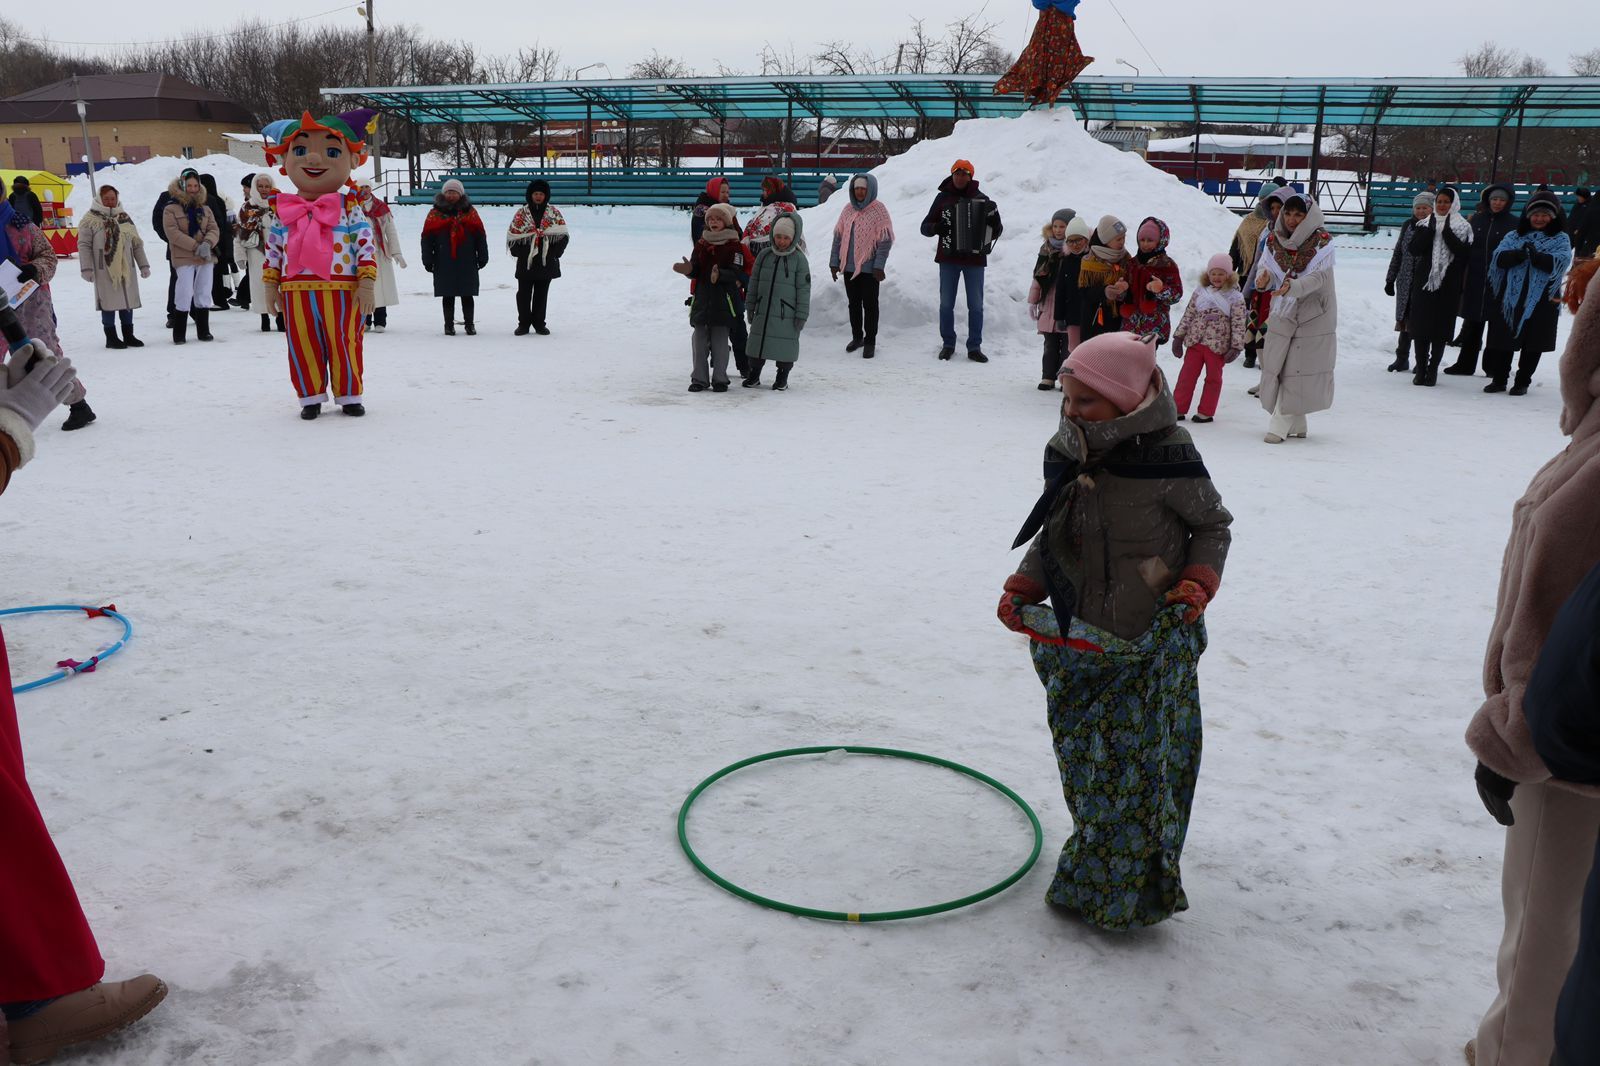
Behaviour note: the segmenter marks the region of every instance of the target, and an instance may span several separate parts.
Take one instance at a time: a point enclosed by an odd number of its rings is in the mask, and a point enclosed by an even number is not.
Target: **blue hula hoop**
[[[21,685],[14,685],[11,691],[15,695],[62,681],[79,673],[91,670],[121,650],[133,636],[133,626],[127,617],[112,609],[96,609],[101,611],[104,617],[111,618],[121,624],[123,632],[120,638],[108,648],[74,667],[58,667],[54,673]],[[80,605],[44,605],[6,609],[0,609],[0,617],[53,612],[81,612],[86,614],[91,609]]]

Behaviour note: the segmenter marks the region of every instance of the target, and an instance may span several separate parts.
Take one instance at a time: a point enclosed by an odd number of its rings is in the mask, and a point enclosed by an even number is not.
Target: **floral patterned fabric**
[[[1011,68],[995,85],[995,94],[1020,93],[1032,104],[1054,104],[1058,96],[1094,59],[1083,55],[1075,34],[1075,19],[1058,7],[1052,6],[1042,11],[1029,42],[1021,56]]]
[[[1063,848],[1046,900],[1070,909],[1095,926],[1120,931],[1153,925],[1188,907],[1179,868],[1201,756],[1201,723],[1196,663],[1207,645],[1204,623],[1184,624],[1182,605],[1162,610],[1146,633],[1129,641],[1075,619],[1069,637],[1101,647],[1099,653],[1032,641],[1030,654],[1047,694],[1048,718],[1066,800],[1076,829]],[[1040,635],[1052,635],[1058,630],[1049,607],[1024,608],[1024,621]]]

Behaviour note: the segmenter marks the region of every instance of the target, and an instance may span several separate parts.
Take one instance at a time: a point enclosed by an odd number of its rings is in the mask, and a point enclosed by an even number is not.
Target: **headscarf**
[[[85,226],[92,222],[104,228],[106,235],[103,260],[109,278],[116,284],[120,285],[127,279],[132,256],[122,254],[124,237],[131,243],[138,241],[137,229],[131,218],[121,206],[119,193],[117,206],[107,207],[97,199],[90,207],[85,219]],[[114,192],[119,192],[112,186],[103,186],[101,191],[109,187]]]
[[[475,234],[484,233],[482,220],[472,205],[469,197],[463,194],[452,207],[444,198],[444,193],[454,185],[460,189],[460,183],[452,179],[446,182],[424,222],[423,235],[425,239],[442,230],[448,230],[450,254],[452,258],[458,257],[460,246],[469,233]]]
[[[892,244],[894,237],[892,220],[888,209],[878,198],[878,180],[869,173],[853,175],[848,185],[849,195],[846,208],[842,209],[834,230],[838,243],[843,267],[847,272],[852,264],[846,260],[854,253],[855,271],[850,277],[858,277],[866,265],[875,260],[877,249],[886,241]],[[864,201],[857,203],[853,192],[858,183],[864,184],[868,192]]]
[[[1156,257],[1165,253],[1170,241],[1170,230],[1165,222],[1153,216],[1149,216],[1142,221],[1138,233],[1143,238],[1146,234],[1147,229],[1154,229],[1154,236],[1157,242],[1156,248],[1149,252],[1139,251],[1136,256],[1137,260],[1142,263],[1147,262]]]
[[[1425,291],[1437,292],[1443,284],[1447,273],[1456,255],[1449,248],[1443,236],[1443,227],[1447,225],[1457,238],[1470,246],[1473,238],[1473,232],[1470,223],[1460,215],[1460,198],[1457,190],[1447,187],[1443,192],[1451,193],[1451,208],[1441,224],[1436,211],[1427,218],[1416,223],[1418,229],[1428,228],[1434,231],[1430,267],[1427,281],[1424,286]]]
[[[1490,280],[1492,288],[1500,295],[1502,312],[1514,335],[1519,335],[1539,304],[1557,291],[1573,259],[1571,240],[1564,231],[1564,213],[1552,195],[1536,194],[1525,207],[1518,229],[1505,237],[1490,258]],[[1550,211],[1555,217],[1543,232],[1533,229],[1528,217],[1536,210]],[[1530,254],[1521,263],[1509,268],[1498,265],[1502,252],[1522,250]],[[1551,270],[1541,270],[1533,264],[1531,256],[1538,253],[1550,256]]]

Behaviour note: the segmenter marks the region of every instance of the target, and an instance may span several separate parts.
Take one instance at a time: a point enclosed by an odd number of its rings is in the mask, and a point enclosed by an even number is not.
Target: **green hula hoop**
[[[747,758],[721,769],[698,784],[685,799],[678,816],[678,839],[684,853],[699,872],[728,892],[765,907],[810,918],[857,923],[890,921],[926,916],[969,906],[1004,891],[1024,876],[1039,858],[1043,841],[1042,827],[1034,811],[1019,795],[999,781],[971,768],[942,758],[904,750],[856,745],[832,745],[784,749]],[[906,759],[945,767],[982,782],[1005,796],[1026,814],[1031,824],[1034,838],[1031,854],[1019,867],[1002,881],[979,892],[946,902],[903,910],[875,912],[844,912],[805,907],[765,897],[741,887],[720,876],[702,861],[690,845],[687,829],[688,816],[695,801],[710,785],[739,770],[758,763],[794,756],[829,753],[841,750],[849,753]]]

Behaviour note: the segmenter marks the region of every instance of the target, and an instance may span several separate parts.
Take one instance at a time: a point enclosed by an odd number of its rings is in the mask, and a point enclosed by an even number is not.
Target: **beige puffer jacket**
[[[163,211],[163,228],[171,253],[171,260],[175,268],[194,266],[216,261],[216,246],[220,238],[219,226],[212,212],[205,208],[206,192],[202,189],[198,196],[190,197],[177,180],[167,189],[173,201]],[[189,235],[188,210],[191,205],[199,205],[199,231],[193,236]],[[213,255],[207,260],[200,260],[196,250],[200,243],[210,244]]]

